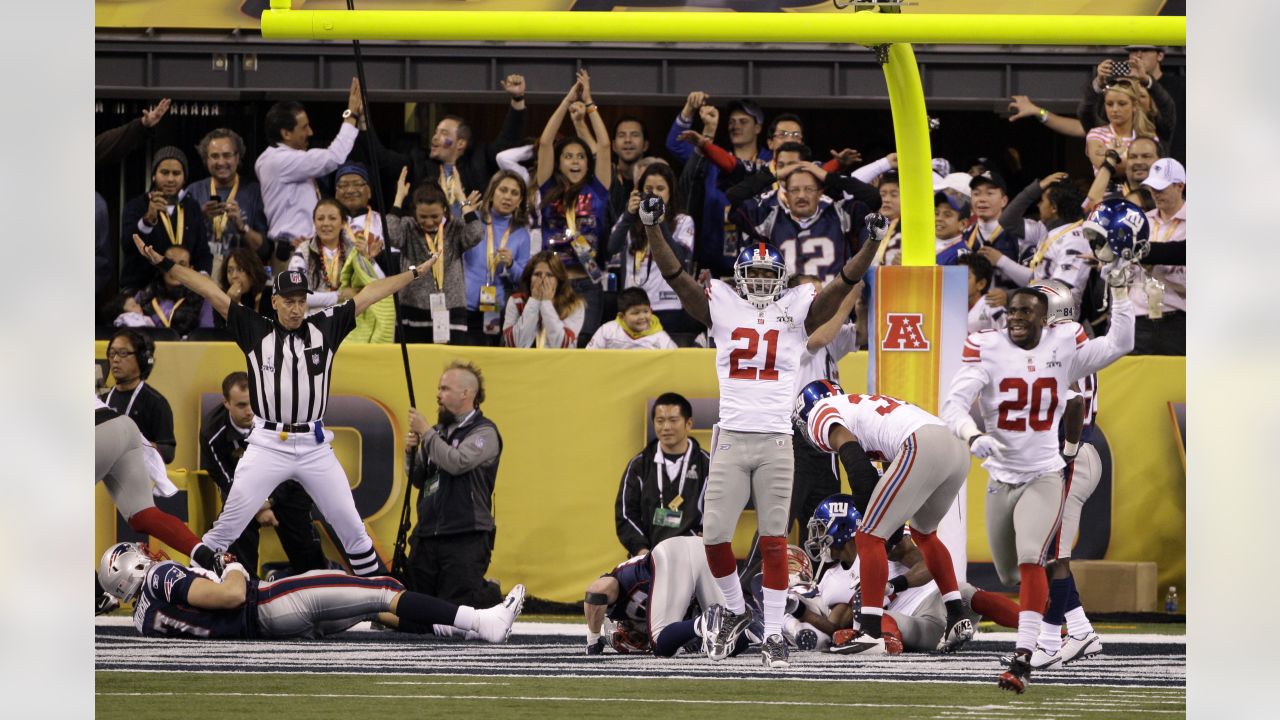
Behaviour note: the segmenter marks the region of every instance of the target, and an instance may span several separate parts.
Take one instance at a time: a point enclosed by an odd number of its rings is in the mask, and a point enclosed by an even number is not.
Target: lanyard
[[[212,223],[215,240],[221,241],[223,235],[227,224],[228,218],[225,212],[224,212],[213,218]],[[234,179],[233,184],[225,202],[232,202],[237,194],[239,183],[238,173]],[[210,177],[210,193],[211,197],[216,195],[217,191],[216,185],[214,180]]]
[[[466,198],[461,187],[458,170],[455,165],[453,173],[447,175],[445,171],[445,165],[441,163],[439,171],[439,182],[440,186],[445,192],[450,205],[461,202]]]
[[[164,314],[162,307],[156,298],[151,299],[151,305],[156,314],[162,321],[164,327],[169,328],[173,317],[180,306],[184,303],[186,298],[184,297],[177,300],[173,305],[168,315]]]
[[[1175,217],[1167,223],[1163,223],[1159,222],[1159,216],[1157,212],[1156,216],[1157,224],[1157,231],[1158,237],[1154,240],[1161,243],[1169,241],[1179,225],[1183,221]],[[1165,227],[1169,228],[1167,232],[1161,232]]]
[[[176,237],[172,222],[170,219],[167,211],[160,214],[160,220],[172,245],[182,246],[185,223],[185,215],[180,199],[176,207],[178,227]]]
[[[687,472],[692,450],[692,442],[690,442],[688,448],[677,466],[678,470],[669,476],[664,472],[667,468],[667,459],[659,446],[655,459],[658,469],[658,475],[660,495],[659,500],[661,505],[666,506],[667,483],[668,479],[676,479],[676,494],[679,495]]]
[[[365,253],[368,254],[368,245],[369,239],[372,233],[372,219],[373,211],[372,207],[368,207],[361,229],[365,237]],[[355,232],[349,224],[344,224],[344,228],[354,243],[356,238]]]
[[[338,247],[333,254],[333,260],[331,262],[324,246],[320,245],[320,253],[325,272],[325,278],[330,290],[336,290],[338,287],[342,262],[341,240],[340,238]]]
[[[1083,224],[1083,219],[1068,225],[1055,234],[1051,235],[1039,245],[1037,251],[1030,262],[1030,266],[1033,270],[1040,265],[1051,246],[1064,236]]]
[[[565,212],[566,226],[566,231],[565,235],[566,239],[571,239],[577,235],[576,197],[572,204],[567,204],[568,206]]]
[[[494,247],[494,234],[492,222],[486,225],[487,237],[487,254],[488,276],[488,284],[493,284],[496,271],[497,262]],[[507,227],[502,236],[499,245],[499,249],[506,249],[509,237],[511,233],[512,227],[509,221]]]
[[[436,285],[438,291],[444,292],[445,259],[443,255],[444,249],[445,230],[448,220],[447,215],[441,222],[437,230],[433,241],[430,234],[424,231],[424,242],[430,252],[436,256],[437,260],[431,268]]]
[[[139,395],[145,384],[145,381],[140,381],[138,385],[133,392],[123,414],[129,416],[134,403]],[[116,391],[116,387],[113,386],[107,395],[106,402],[109,405],[111,399]]]

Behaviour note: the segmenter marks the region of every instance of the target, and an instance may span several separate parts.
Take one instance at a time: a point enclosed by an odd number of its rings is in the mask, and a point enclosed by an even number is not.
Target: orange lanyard
[[[334,253],[331,261],[323,246],[320,249],[321,256],[325,272],[325,278],[330,290],[334,290],[338,289],[342,261],[341,254],[341,244]]]
[[[456,165],[453,174],[446,175],[443,162],[441,163],[439,173],[439,185],[445,192],[448,200],[451,205],[456,202],[460,202],[466,198],[460,185],[459,173]]]
[[[573,204],[567,208],[565,213],[566,225],[566,239],[571,239],[577,235],[576,197]]]
[[[1064,236],[1083,224],[1083,220],[1072,223],[1054,234],[1050,236],[1044,241],[1040,245],[1031,261],[1029,266],[1034,269],[1042,262],[1044,257],[1055,242]]]
[[[436,232],[434,241],[429,233],[424,232],[424,242],[428,249],[437,259],[431,268],[438,292],[444,290],[444,277],[445,271],[444,244],[447,215],[441,222]]]
[[[184,222],[185,215],[180,199],[176,204],[177,220],[178,226],[176,238],[172,222],[170,219],[167,211],[160,214],[160,220],[172,245],[182,246],[185,221]]]
[[[1159,242],[1168,242],[1175,233],[1177,228],[1182,221],[1181,219],[1175,217],[1167,223],[1158,222],[1158,230],[1157,228],[1158,238],[1154,241]],[[1161,233],[1161,231],[1167,227],[1169,231]],[[1157,212],[1157,222],[1159,217]]]
[[[212,223],[215,240],[220,241],[224,233],[227,224],[228,218],[225,212],[224,212],[213,218]],[[239,183],[239,178],[237,174],[227,198],[224,202],[232,202],[237,194]],[[216,196],[217,192],[216,183],[211,177],[210,182],[210,197]]]
[[[156,298],[151,299],[151,304],[153,309],[162,322],[165,328],[169,328],[173,317],[180,306],[184,303],[186,298],[184,297],[176,301],[173,306],[168,315],[166,316],[161,306]]]

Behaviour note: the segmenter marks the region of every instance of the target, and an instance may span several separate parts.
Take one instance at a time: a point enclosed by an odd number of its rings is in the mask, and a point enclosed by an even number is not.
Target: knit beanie
[[[161,162],[168,159],[174,159],[178,161],[182,167],[184,176],[188,176],[188,164],[187,157],[182,150],[175,146],[166,146],[159,149],[153,154],[152,167],[153,176]]]

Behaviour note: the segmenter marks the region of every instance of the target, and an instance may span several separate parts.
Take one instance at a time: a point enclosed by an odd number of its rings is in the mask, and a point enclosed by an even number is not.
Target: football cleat
[[[500,604],[481,610],[477,610],[475,614],[475,625],[474,629],[479,638],[491,643],[503,643],[508,639],[513,623],[522,611],[526,590],[522,584],[517,584]]]
[[[877,655],[900,654],[902,650],[901,644],[897,643],[897,653],[891,653],[886,638],[874,638],[847,628],[837,631],[833,637],[832,644],[827,651],[838,654],[854,654],[872,656]]]
[[[733,649],[738,638],[752,622],[753,616],[750,607],[744,607],[744,611],[740,614],[733,613],[722,605],[714,604],[707,609],[703,616],[702,626],[704,634],[704,644],[709,659],[717,662],[726,658]]]
[[[1095,633],[1091,632],[1082,637],[1069,636],[1064,640],[1060,654],[1063,666],[1082,660],[1087,659],[1102,652],[1102,646],[1099,636]]]
[[[963,616],[957,616],[946,629],[936,648],[938,652],[947,653],[954,652],[960,648],[974,636],[974,626],[971,620]]]
[[[120,602],[116,598],[105,592],[98,592],[95,605],[95,615],[102,615],[110,612],[120,607]]]
[[[998,686],[1002,689],[1009,690],[1022,694],[1030,683],[1031,669],[1029,661],[1030,657],[1024,650],[1016,653],[1009,663],[1008,669],[998,677]]]
[[[813,651],[817,649],[818,641],[818,636],[815,630],[809,628],[805,628],[796,633],[795,642],[798,650],[803,651]]]
[[[784,669],[789,667],[789,654],[786,641],[780,633],[774,633],[764,640],[762,644],[762,661],[764,666],[768,668],[780,668]]]
[[[1033,670],[1051,669],[1060,665],[1062,659],[1060,653],[1055,652],[1051,653],[1041,647],[1037,647],[1032,656],[1029,662]],[[1002,666],[1007,668],[1019,653],[1016,652],[1000,657],[999,661]]]

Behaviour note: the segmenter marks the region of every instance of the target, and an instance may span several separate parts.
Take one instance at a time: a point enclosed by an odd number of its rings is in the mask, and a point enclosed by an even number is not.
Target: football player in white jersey
[[[1100,457],[1092,442],[1097,411],[1096,399],[1098,383],[1096,373],[1087,376],[1073,384],[1062,421],[1062,455],[1067,464],[1064,473],[1067,490],[1058,536],[1055,540],[1046,571],[1049,576],[1049,603],[1031,661],[1032,670],[1068,664],[1101,653],[1102,644],[1083,609],[1070,567],[1072,550],[1078,536],[1083,506],[1098,486],[1102,470]],[[1050,325],[1070,323],[1078,317],[1077,306],[1070,288],[1059,280],[1045,280],[1032,284],[1042,290],[1049,302],[1046,322]],[[1063,640],[1060,627],[1065,623],[1068,627],[1067,639]]]
[[[1021,611],[1015,657],[998,681],[1000,687],[1022,693],[1030,679],[1031,661],[1049,593],[1044,563],[1056,535],[1066,494],[1058,435],[1059,423],[1073,382],[1108,365],[1133,349],[1135,316],[1124,287],[1130,268],[1125,261],[1106,275],[1113,292],[1111,331],[1107,336],[1089,339],[1080,325],[1074,322],[1045,327],[1049,301],[1040,289],[1020,288],[1010,295],[1006,330],[977,332],[965,339],[961,367],[954,376],[941,416],[983,462],[989,476],[986,498],[987,533],[996,570],[1005,585],[1020,586]],[[987,431],[981,432],[968,412],[976,399]]]
[[[787,593],[787,532],[793,471],[791,412],[796,374],[810,334],[830,318],[870,264],[887,223],[878,216],[868,216],[869,240],[841,269],[838,277],[817,294],[809,283],[784,291],[788,273],[780,252],[763,243],[745,248],[734,265],[735,287],[713,278],[705,289],[686,272],[657,227],[666,209],[661,199],[650,195],[642,200],[639,212],[656,264],[689,315],[706,326],[717,347],[716,363],[720,389],[719,420],[713,436],[711,463],[706,488],[703,522],[707,562],[725,597],[725,606],[712,606],[703,617],[707,654],[713,660],[723,660],[752,619],[738,578],[736,560],[730,543],[738,518],[750,497],[754,496],[763,574],[763,661],[766,667],[788,667],[788,652],[782,629]]]
[[[847,394],[829,379],[807,384],[796,399],[793,421],[800,434],[822,452],[837,453],[847,443],[858,443],[869,456],[889,463],[867,502],[854,542],[860,559],[863,585],[861,608],[857,619],[863,634],[883,644],[882,622],[886,586],[890,578],[886,541],[909,519],[915,546],[919,548],[946,606],[946,621],[935,649],[944,652],[953,652],[974,636],[974,628],[958,586],[950,553],[936,533],[939,522],[950,508],[967,475],[970,461],[965,447],[938,417],[908,402],[883,395]]]

